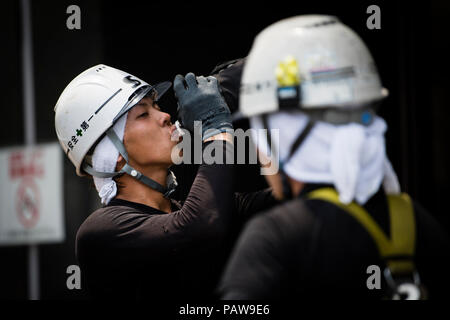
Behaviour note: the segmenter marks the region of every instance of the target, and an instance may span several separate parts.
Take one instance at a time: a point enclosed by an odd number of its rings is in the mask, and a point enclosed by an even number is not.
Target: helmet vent
[[[310,25],[303,26],[306,28],[315,28],[329,25],[337,23],[339,21],[336,19],[326,19],[328,20],[323,20]]]

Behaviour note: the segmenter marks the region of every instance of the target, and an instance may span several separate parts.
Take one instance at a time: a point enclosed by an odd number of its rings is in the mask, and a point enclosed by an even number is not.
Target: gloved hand
[[[230,111],[226,103],[219,90],[217,79],[211,76],[206,78],[202,76],[197,77],[192,73],[188,73],[185,78],[180,75],[175,76],[174,87],[175,94],[178,100],[178,117],[183,127],[192,133],[194,130],[194,121],[202,121],[202,139],[204,140],[220,132],[230,131],[233,129]],[[211,129],[215,129],[213,133]],[[210,129],[210,132],[205,132]]]

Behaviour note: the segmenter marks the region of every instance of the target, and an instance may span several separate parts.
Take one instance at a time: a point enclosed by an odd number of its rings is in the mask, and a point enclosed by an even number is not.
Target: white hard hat
[[[243,73],[240,97],[240,112],[245,116],[251,116],[278,111],[286,106],[308,110],[316,110],[331,107],[335,109],[355,109],[381,99],[387,96],[387,90],[382,87],[375,64],[368,49],[357,34],[339,21],[336,17],[319,15],[304,15],[283,20],[273,24],[262,31],[256,38],[246,61]]]
[[[90,149],[106,132],[117,120],[146,95],[155,90],[159,98],[170,86],[171,82],[164,82],[152,87],[143,80],[120,70],[104,65],[97,65],[84,71],[69,83],[57,101],[55,108],[55,127],[58,139],[62,148],[76,168],[76,173],[81,176],[86,174],[83,170],[83,160]]]

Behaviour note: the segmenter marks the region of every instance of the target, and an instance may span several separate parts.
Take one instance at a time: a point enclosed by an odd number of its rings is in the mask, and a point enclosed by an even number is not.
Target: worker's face
[[[140,171],[149,167],[162,167],[166,168],[172,165],[171,154],[172,148],[179,142],[171,140],[171,134],[175,129],[170,120],[170,115],[161,111],[158,105],[153,103],[151,98],[147,97],[142,99],[139,103],[128,112],[127,120],[124,135],[124,144],[129,156],[129,164],[133,167]]]

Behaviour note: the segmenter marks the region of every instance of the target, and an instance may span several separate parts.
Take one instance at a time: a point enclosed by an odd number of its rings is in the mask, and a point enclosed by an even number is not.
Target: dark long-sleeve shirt
[[[233,166],[224,164],[199,165],[198,172],[187,198],[182,205],[172,200],[172,213],[166,213],[142,204],[117,199],[113,199],[108,206],[98,209],[87,218],[78,230],[76,242],[76,253],[82,272],[82,279],[94,297],[135,299],[144,298],[170,299],[185,298],[210,298],[226,260],[234,239],[239,231],[240,226],[247,217],[260,210],[275,203],[269,190],[248,194],[234,194]]]
[[[382,282],[381,290],[369,290],[366,282],[371,274],[367,274],[367,268],[372,265],[378,265],[383,273],[383,262],[380,258],[374,240],[359,222],[336,205],[321,200],[296,198],[257,215],[248,222],[238,241],[223,275],[218,291],[223,299],[273,299],[302,301],[300,299],[348,299],[381,298],[386,292],[386,283]],[[422,281],[429,293],[429,298],[448,298],[448,274],[450,249],[447,236],[431,215],[414,202],[414,209],[416,225],[416,252],[414,261]],[[363,206],[388,236],[390,233],[388,207],[385,192],[381,189]],[[314,185],[307,185],[301,195],[324,186]]]

